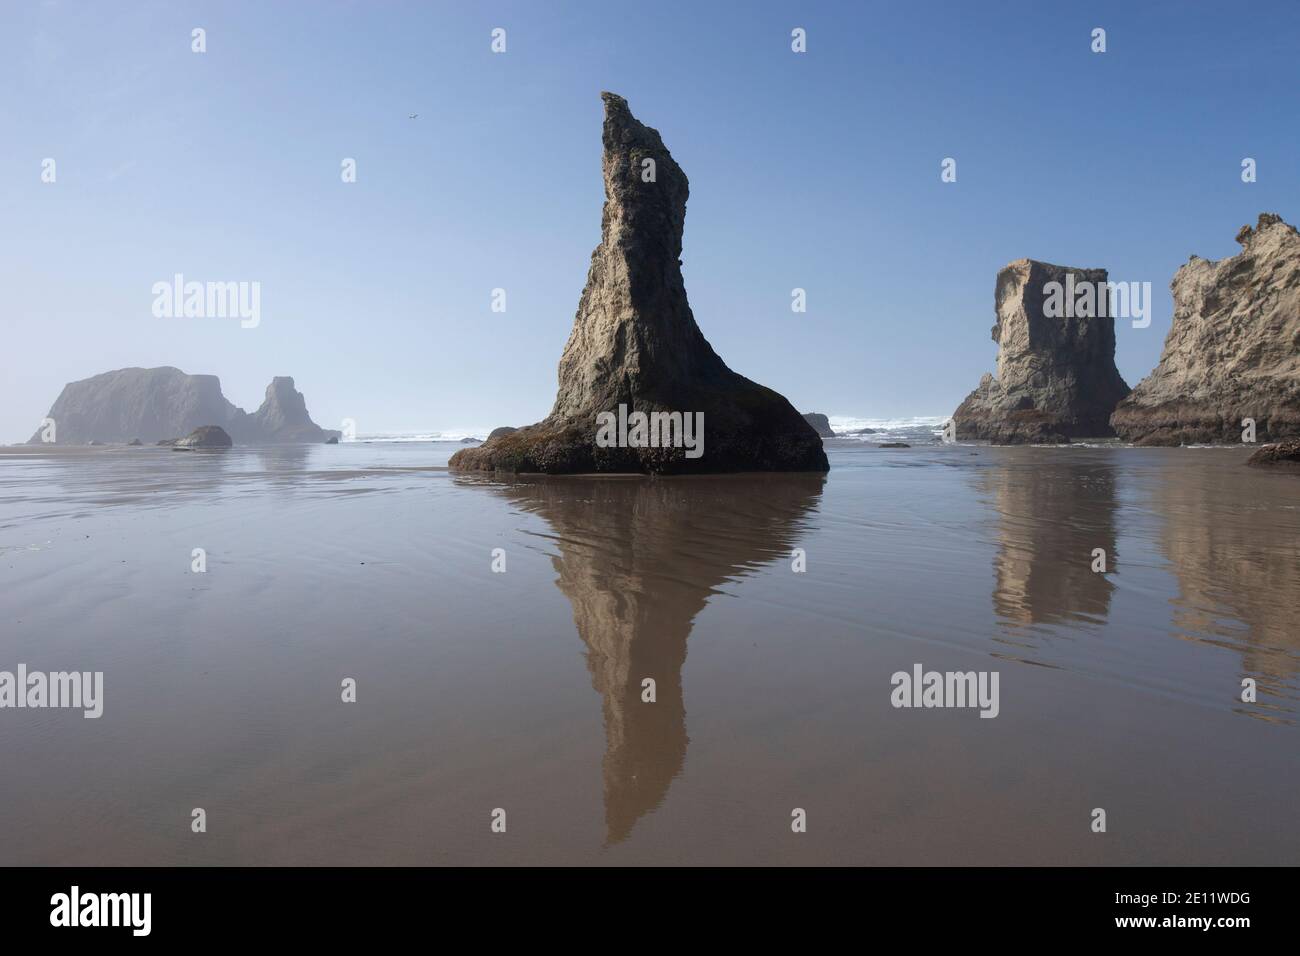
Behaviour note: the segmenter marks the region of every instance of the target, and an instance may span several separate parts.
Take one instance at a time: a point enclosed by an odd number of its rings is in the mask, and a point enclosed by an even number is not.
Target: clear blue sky
[[[621,92],[639,118],[658,129],[690,179],[683,272],[703,332],[733,369],[783,392],[799,409],[865,417],[949,413],[994,363],[992,300],[996,270],[1019,256],[1110,270],[1113,280],[1151,281],[1157,296],[1151,328],[1117,327],[1119,368],[1132,386],[1155,365],[1170,319],[1169,279],[1189,255],[1232,255],[1236,229],[1266,209],[1300,221],[1300,2],[751,3],[693,2],[488,3],[6,2],[0,8],[0,285],[3,289],[0,442],[27,439],[65,382],[117,367],[164,365],[220,375],[228,398],[251,409],[274,374],[294,375],[321,425],[352,416],[362,432],[527,424],[550,410],[557,366],[600,229],[600,90]],[[261,326],[242,330],[236,320],[154,318],[151,285],[180,272],[190,279],[260,281]],[[958,159],[958,183],[940,183],[942,158]],[[790,52],[791,28],[807,29],[808,53]],[[790,290],[807,289],[808,313],[791,313]],[[1240,161],[1257,159],[1258,183],[1241,183]],[[341,183],[342,158],[357,159],[358,183]],[[507,289],[508,312],[489,311],[492,288]],[[1107,53],[1090,53],[1090,31],[1107,29]],[[507,53],[489,51],[492,28],[507,29]],[[207,53],[190,52],[192,28],[207,29]],[[41,183],[41,161],[57,160],[57,183]]]

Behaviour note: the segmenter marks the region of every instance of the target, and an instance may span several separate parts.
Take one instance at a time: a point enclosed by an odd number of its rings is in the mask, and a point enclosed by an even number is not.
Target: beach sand
[[[104,671],[104,715],[96,720],[71,710],[0,709],[0,862],[7,864],[1300,864],[1300,627],[1300,479],[1244,467],[1250,449],[1008,448],[933,445],[893,450],[832,439],[829,475],[491,480],[446,471],[455,444],[343,444],[181,454],[158,448],[0,449],[0,669]],[[1000,713],[891,706],[891,674],[924,668],[1000,673]],[[1244,677],[1258,681],[1258,702],[1240,701]],[[191,810],[206,810],[207,833],[191,833]],[[1091,832],[1093,808],[1106,809],[1107,833]],[[207,572],[191,571],[193,548],[206,549]],[[791,832],[793,809],[806,810],[807,833]],[[506,810],[507,832],[490,831],[493,809]],[[341,701],[343,679],[356,679],[357,702]],[[1092,572],[1095,548],[1105,549],[1108,573]],[[642,702],[644,678],[655,680],[656,702]],[[493,572],[493,549],[504,549],[506,572]]]

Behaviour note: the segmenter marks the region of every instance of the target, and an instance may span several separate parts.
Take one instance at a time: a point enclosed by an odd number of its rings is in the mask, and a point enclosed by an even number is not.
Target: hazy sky
[[[600,90],[622,93],[639,119],[657,129],[691,181],[683,261],[689,298],[704,333],[732,368],[785,394],[799,409],[866,417],[949,413],[994,364],[993,295],[996,270],[1019,256],[1110,270],[1112,280],[1151,281],[1157,297],[1149,329],[1117,322],[1118,366],[1131,386],[1153,367],[1169,325],[1172,272],[1193,253],[1212,259],[1235,253],[1234,233],[1266,209],[1300,221],[1300,2],[721,3],[706,0],[572,3],[4,2],[0,9],[0,285],[3,289],[0,442],[26,440],[66,382],[122,366],[168,365],[220,376],[228,399],[252,411],[274,374],[294,375],[320,425],[352,417],[361,432],[527,424],[545,415],[601,221]],[[154,317],[152,285],[173,277],[261,283],[261,324],[246,330],[237,319]],[[1092,28],[1107,29],[1107,53],[1090,52]],[[806,28],[808,53],[791,52],[792,28]],[[944,157],[957,159],[957,183],[939,181]],[[807,313],[791,312],[792,288],[807,289]],[[1257,160],[1258,182],[1241,182],[1242,158]],[[206,29],[207,53],[190,52],[193,28]],[[492,28],[506,29],[507,52],[491,53]],[[491,312],[491,289],[506,289],[507,312]],[[357,183],[341,182],[343,159],[356,159]],[[56,182],[41,182],[44,159],[55,159]]]

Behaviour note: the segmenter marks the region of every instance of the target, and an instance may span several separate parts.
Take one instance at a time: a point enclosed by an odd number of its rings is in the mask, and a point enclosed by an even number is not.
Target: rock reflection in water
[[[1300,496],[1300,482],[1288,475],[1258,475],[1243,468],[1236,456],[1203,468],[1167,468],[1158,487],[1153,488],[1154,510],[1165,518],[1158,542],[1178,581],[1178,594],[1173,600],[1173,622],[1181,636],[1229,647],[1241,654],[1243,674],[1259,681],[1259,705],[1267,711],[1294,710],[1295,680],[1300,671],[1300,629],[1296,622],[1296,608],[1300,606],[1300,560],[1297,556],[1294,516]]]
[[[1109,612],[1114,585],[1108,575],[1117,572],[1116,536],[1116,474],[1111,464],[1092,458],[1085,461],[1048,461],[1038,458],[1008,456],[977,479],[997,517],[998,554],[995,559],[994,609],[1000,620],[1008,626],[1104,623]],[[1093,572],[1094,549],[1104,549],[1107,573]]]
[[[738,580],[769,562],[787,558],[818,504],[825,480],[821,475],[747,475],[708,478],[654,479],[628,478],[526,478],[496,489],[518,507],[543,518],[552,528],[559,553],[552,558],[559,588],[572,603],[575,625],[584,644],[594,689],[601,695],[606,735],[603,769],[607,843],[616,843],[626,838],[639,818],[659,805],[683,765],[688,741],[682,683],[687,640],[697,614],[722,585]],[[656,703],[642,702],[644,678],[655,679]]]

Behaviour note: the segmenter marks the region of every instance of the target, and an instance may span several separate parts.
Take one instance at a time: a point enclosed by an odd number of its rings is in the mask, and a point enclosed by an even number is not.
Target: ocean
[[[1300,863],[1300,629],[1300,478],[1246,468],[1247,448],[1002,448],[933,442],[939,419],[862,422],[878,435],[828,441],[829,475],[489,479],[446,471],[458,442],[366,441],[180,454],[157,448],[0,448],[0,670],[102,673],[102,717],[63,707],[0,707],[0,859],[7,864],[1199,864]],[[952,697],[954,673],[997,693],[996,709]],[[930,702],[920,687],[929,672],[950,678]],[[880,449],[882,435],[914,447]]]

